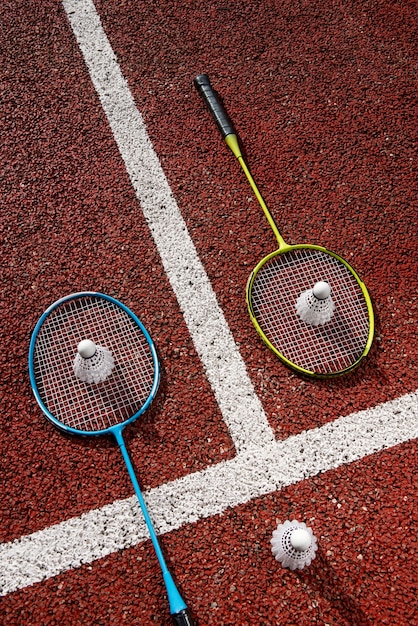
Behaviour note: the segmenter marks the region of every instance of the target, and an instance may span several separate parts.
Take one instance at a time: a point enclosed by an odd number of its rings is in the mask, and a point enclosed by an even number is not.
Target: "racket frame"
[[[366,287],[360,277],[351,265],[347,261],[337,254],[321,246],[312,244],[296,244],[292,245],[288,244],[282,239],[279,249],[270,253],[259,262],[252,271],[248,279],[246,287],[246,301],[251,321],[260,337],[270,350],[287,366],[300,374],[321,379],[334,378],[350,372],[356,368],[368,353],[373,342],[374,330],[374,317],[372,303]],[[268,262],[275,257],[296,250],[302,250],[304,249],[315,250],[333,257],[345,266],[350,272],[356,280],[363,294],[367,307],[369,318],[369,329],[367,341],[364,349],[359,358],[347,367],[335,372],[327,373],[319,373],[304,368],[287,359],[275,346],[268,338],[263,331],[259,323],[253,307],[251,294],[254,282],[258,273],[264,266]]]
[[[110,296],[99,292],[88,292],[77,292],[64,297],[56,301],[47,308],[38,321],[33,331],[29,348],[29,373],[32,390],[39,405],[45,415],[59,430],[73,434],[83,436],[98,436],[108,434],[114,434],[118,431],[137,419],[139,416],[145,412],[153,400],[158,390],[160,379],[160,368],[156,348],[146,328],[135,314],[121,302]],[[153,361],[154,369],[154,380],[148,397],[142,407],[129,418],[122,422],[108,428],[94,431],[85,431],[71,427],[59,421],[49,410],[45,405],[37,388],[36,378],[33,365],[36,342],[39,332],[45,321],[50,314],[55,310],[69,301],[83,298],[86,297],[101,298],[113,304],[121,309],[137,324],[144,336],[149,346]]]

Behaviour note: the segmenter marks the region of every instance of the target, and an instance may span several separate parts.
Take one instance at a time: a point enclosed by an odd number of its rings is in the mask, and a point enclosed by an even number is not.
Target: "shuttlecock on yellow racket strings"
[[[114,360],[110,351],[106,348],[97,345],[92,341],[87,339],[82,341],[78,345],[78,352],[75,358],[73,366],[74,374],[81,380],[88,383],[99,383],[104,381],[111,373],[114,367]]]
[[[291,570],[302,569],[310,564],[315,557],[317,549],[317,540],[311,529],[304,522],[292,521],[287,520],[274,531],[271,541],[273,554],[276,560],[281,562],[282,566]]]
[[[315,284],[313,288],[302,293],[298,298],[296,304],[296,310],[300,318],[307,323],[316,326],[325,324],[332,318],[335,306],[331,296],[331,289],[329,284],[323,280]]]

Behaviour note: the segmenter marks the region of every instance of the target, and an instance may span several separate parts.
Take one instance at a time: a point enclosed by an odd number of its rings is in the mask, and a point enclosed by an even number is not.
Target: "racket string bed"
[[[369,331],[367,307],[357,280],[341,261],[329,253],[314,249],[303,247],[271,256],[257,272],[251,288],[251,304],[253,312],[263,333],[279,352],[289,361],[306,370],[314,371],[318,374],[326,374],[349,367],[362,355]],[[325,277],[331,287],[335,304],[335,315],[324,327],[313,327],[302,320],[296,315],[295,303],[300,293]]]
[[[153,364],[148,342],[135,322],[111,301],[85,298],[63,304],[49,316],[48,323],[43,325],[37,337],[34,356],[34,370],[41,398],[47,408],[65,425],[80,430],[103,430],[128,419],[143,405],[148,396],[153,380]],[[96,343],[110,349],[115,360],[115,368],[108,380],[93,386],[85,384],[74,375],[72,366],[78,343],[83,339],[93,337]]]

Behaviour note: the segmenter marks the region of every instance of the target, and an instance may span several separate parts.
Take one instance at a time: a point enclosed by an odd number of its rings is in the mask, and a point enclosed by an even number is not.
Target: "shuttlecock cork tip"
[[[308,550],[311,545],[312,541],[310,533],[306,530],[302,528],[297,528],[291,533],[290,538],[290,542],[293,547],[297,550],[301,552]]]
[[[80,356],[85,359],[91,358],[96,352],[96,346],[93,341],[86,339],[80,342],[77,349]]]
[[[313,292],[314,296],[320,300],[324,300],[330,296],[331,290],[330,284],[324,281],[320,281],[315,284],[313,288]]]

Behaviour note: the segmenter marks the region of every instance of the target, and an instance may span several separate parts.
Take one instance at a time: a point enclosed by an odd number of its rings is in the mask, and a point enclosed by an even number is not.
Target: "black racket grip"
[[[194,626],[194,622],[188,610],[189,609],[184,609],[176,613],[171,615],[173,623],[176,626]]]
[[[235,133],[232,123],[211,84],[207,74],[200,74],[194,80],[194,84],[207,106],[214,119],[219,130],[224,138],[228,135]]]

